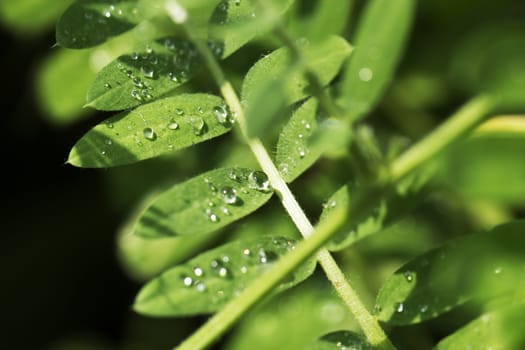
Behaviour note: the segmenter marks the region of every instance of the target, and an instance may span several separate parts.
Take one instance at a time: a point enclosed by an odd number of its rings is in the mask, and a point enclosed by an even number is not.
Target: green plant
[[[510,150],[523,138],[523,120],[518,117],[495,117],[467,137],[488,115],[523,109],[525,72],[519,63],[525,51],[512,49],[524,41],[515,33],[476,62],[470,60],[483,40],[471,38],[456,55],[457,71],[469,100],[438,127],[417,108],[418,116],[433,127],[424,137],[410,125],[413,119],[392,118],[397,127],[387,128],[370,116],[391,84],[413,25],[416,3],[412,0],[373,0],[362,4],[355,30],[348,34],[352,1],[319,1],[307,17],[293,1],[215,0],[120,0],[76,0],[58,20],[56,36],[58,46],[79,50],[105,44],[123,48],[124,53],[99,70],[88,91],[86,106],[102,111],[118,111],[87,132],[73,147],[67,162],[77,167],[96,168],[116,167],[141,162],[157,168],[150,158],[161,158],[170,166],[189,169],[190,179],[181,179],[148,198],[123,231],[119,246],[128,267],[139,278],[149,279],[135,299],[134,310],[148,316],[186,316],[215,313],[207,322],[179,345],[177,349],[203,349],[214,343],[258,302],[272,303],[277,294],[313,276],[318,263],[358,326],[340,331],[342,324],[312,326],[314,337],[306,339],[314,349],[359,348],[393,349],[396,343],[387,336],[390,327],[425,322],[456,308],[471,306],[480,317],[436,344],[437,349],[472,347],[517,348],[525,341],[521,332],[507,324],[523,321],[523,221],[509,219],[509,205],[523,199],[523,180],[509,181],[487,197],[499,200],[479,203],[463,195],[486,189],[483,183],[476,184],[475,168],[457,166],[457,154],[476,154],[493,138],[503,137]],[[387,249],[381,238],[390,229],[409,230],[408,241],[430,229],[427,224],[407,220],[415,209],[428,203],[455,203],[477,223],[457,227],[480,231],[423,247],[384,281],[371,312],[365,285],[356,287],[346,275],[355,267],[347,263],[353,246],[366,237]],[[502,168],[524,174],[521,156],[510,153]],[[506,65],[493,68],[489,77],[478,74],[504,56]],[[371,261],[354,258],[358,269],[372,273]],[[206,141],[215,143],[191,153],[186,148]],[[402,110],[414,105],[395,97]],[[309,212],[301,207],[296,197],[305,198]],[[294,226],[281,217],[284,208]],[[266,148],[276,146],[274,157]],[[310,218],[320,217],[315,228]],[[310,178],[299,178],[309,170]],[[233,225],[242,218],[244,225]]]

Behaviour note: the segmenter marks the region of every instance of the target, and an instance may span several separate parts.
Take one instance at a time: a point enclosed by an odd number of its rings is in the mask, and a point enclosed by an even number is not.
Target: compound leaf
[[[221,135],[231,130],[231,126],[229,112],[222,99],[213,95],[200,94],[184,94],[166,98],[138,107],[133,110],[121,113],[109,118],[86,133],[75,145],[69,155],[68,162],[73,165],[81,167],[107,167],[128,164],[169,153]]]

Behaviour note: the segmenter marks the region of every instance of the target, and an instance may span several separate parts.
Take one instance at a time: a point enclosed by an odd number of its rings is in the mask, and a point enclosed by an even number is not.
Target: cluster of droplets
[[[98,25],[102,25],[106,24],[108,19],[115,17],[117,18],[122,16],[123,12],[121,8],[117,8],[114,4],[110,4],[110,5],[103,9],[99,11],[95,11],[88,9],[83,14],[84,19],[88,22],[93,22]],[[130,11],[130,13],[135,15],[138,14],[138,10],[135,8]]]
[[[296,156],[289,155],[286,160],[281,161],[278,166],[280,173],[286,176],[290,173],[291,169],[295,168],[297,164],[297,158],[302,159],[306,157],[309,152],[308,145],[308,140],[312,132],[312,123],[304,119],[302,119],[297,129],[300,130],[293,141],[290,141],[295,149]]]
[[[177,83],[183,83],[190,77],[195,65],[198,61],[198,54],[195,48],[190,42],[182,40],[175,40],[171,38],[166,38],[163,42],[164,47],[174,54],[171,59],[165,62],[165,66],[171,68],[167,75],[170,80]]]

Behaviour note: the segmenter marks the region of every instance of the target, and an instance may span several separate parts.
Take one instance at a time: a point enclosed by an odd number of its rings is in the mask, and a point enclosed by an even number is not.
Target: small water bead
[[[426,313],[428,310],[428,305],[424,304],[419,307],[419,311],[422,313]]]
[[[279,169],[280,173],[284,175],[288,175],[290,170],[289,169],[289,165],[286,163],[280,163],[278,167],[279,167]]]
[[[153,52],[153,50],[151,46],[149,45],[146,46],[146,51],[148,54],[152,54]]]
[[[173,81],[174,82],[178,82],[179,79],[178,78],[175,73],[171,72],[169,73],[168,74],[169,79]]]
[[[249,174],[248,179],[249,186],[251,189],[255,189],[259,191],[266,192],[270,190],[270,183],[267,176],[264,172],[260,171],[253,171]]]
[[[155,72],[153,68],[146,66],[145,66],[141,68],[143,75],[146,78],[153,79],[155,76]]]
[[[105,141],[106,145],[110,146],[111,144],[112,146],[112,140],[110,139],[106,139]]]
[[[263,248],[260,248],[258,252],[259,263],[264,264],[269,263],[277,259],[278,255],[271,251],[267,251]]]
[[[414,279],[414,273],[411,271],[405,271],[404,274],[404,276],[407,282],[412,282]]]
[[[111,84],[107,83],[105,83],[104,86],[106,89],[111,89],[112,88]]]
[[[111,17],[111,13],[110,10],[106,10],[103,12],[103,16],[107,18],[110,18]]]
[[[221,211],[223,214],[228,216],[231,215],[231,214],[228,208],[224,207],[223,208],[222,206]]]
[[[141,94],[139,90],[133,89],[131,92],[131,96],[135,99],[139,101],[143,100],[142,99],[142,98]]]
[[[143,134],[145,138],[151,141],[154,141],[157,137],[156,133],[155,132],[152,128],[148,127],[147,127],[143,129]]]
[[[213,222],[217,222],[219,221],[219,217],[209,208],[208,207],[205,211],[205,213],[209,221]]]
[[[364,81],[365,82],[369,82],[373,77],[373,72],[370,68],[366,67],[362,68],[361,68],[358,73],[360,80]]]
[[[156,56],[151,56],[149,60],[150,63],[154,65],[156,65],[158,62],[158,57]]]
[[[136,52],[132,52],[134,53],[131,53],[131,59],[134,60],[138,60],[139,56],[140,55]]]
[[[197,111],[199,114],[203,114],[204,112],[203,108],[200,106],[197,107]]]
[[[199,281],[197,281],[195,285],[195,289],[199,292],[204,292],[206,290],[206,286],[203,282]]]
[[[176,107],[175,112],[178,116],[180,116],[184,115],[184,110],[180,109],[181,108],[177,108]]]
[[[198,266],[193,268],[193,272],[195,276],[199,277],[203,276],[204,272],[202,268]]]
[[[174,120],[170,120],[167,125],[167,128],[170,130],[177,130],[179,128],[179,124]]]
[[[100,152],[102,156],[105,156],[107,152],[105,151],[107,150],[103,150]]]
[[[142,96],[145,100],[149,100],[153,98],[154,97],[150,94],[148,89],[146,88],[145,88],[141,90],[141,94]]]
[[[225,124],[229,122],[228,113],[228,112],[224,106],[216,106],[214,107],[213,108],[213,113],[220,124]]]
[[[222,262],[227,263],[231,262],[230,261],[230,260],[229,256],[226,255],[221,258]]]
[[[193,128],[194,134],[198,136],[202,135],[204,133],[205,129],[205,123],[203,119],[204,118],[193,116],[190,118],[190,122]]]
[[[233,204],[237,203],[238,199],[236,192],[236,191],[233,187],[227,186],[225,187],[224,187],[220,190],[220,194],[224,203],[229,204]]]
[[[402,303],[396,303],[395,306],[395,310],[397,313],[401,313],[404,312],[404,304]]]
[[[184,276],[182,280],[184,285],[187,286],[191,286],[193,283],[193,279],[191,277],[187,276]]]
[[[248,272],[248,268],[247,267],[243,265],[243,266],[240,267],[240,271],[242,274],[246,274]]]
[[[245,248],[244,250],[243,248],[242,254],[247,257],[251,256],[251,250],[249,248]]]
[[[300,158],[304,158],[305,157],[307,152],[306,148],[301,146],[302,147],[298,147],[298,154]]]
[[[132,79],[132,83],[135,87],[139,87],[140,88],[144,87],[144,85],[141,79],[137,77],[133,77]]]
[[[494,269],[494,274],[498,275],[501,274],[502,270],[503,270],[501,266],[499,266]]]
[[[108,121],[108,122],[105,123],[105,124],[107,128],[112,129],[114,127],[113,123]]]

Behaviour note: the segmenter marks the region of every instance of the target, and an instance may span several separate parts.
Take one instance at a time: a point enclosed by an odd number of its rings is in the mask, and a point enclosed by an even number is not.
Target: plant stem
[[[479,95],[468,102],[455,113],[445,122],[416,144],[399,157],[396,161],[391,164],[390,171],[391,181],[395,182],[404,177],[427,160],[463,135],[475,128],[487,115],[496,106],[496,101],[494,97],[489,95]]]
[[[271,185],[280,197],[283,206],[303,237],[310,237],[314,229],[312,225],[279,172],[261,141],[257,138],[248,138],[246,130],[246,123],[243,110],[237,94],[227,79],[210,50],[203,42],[194,36],[190,26],[186,21],[184,26],[190,39],[195,43],[197,49],[203,57],[227,104],[235,116],[245,140],[263,170],[267,175]],[[368,340],[373,346],[388,345],[385,349],[394,349],[389,340],[377,321],[368,311],[353,288],[349,283],[329,252],[323,248],[317,255],[318,261],[337,292],[356,319]],[[311,78],[316,82],[318,80]]]

